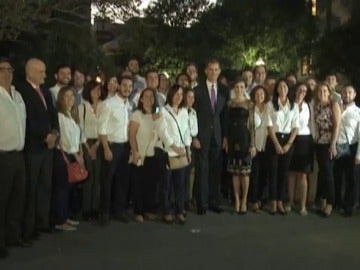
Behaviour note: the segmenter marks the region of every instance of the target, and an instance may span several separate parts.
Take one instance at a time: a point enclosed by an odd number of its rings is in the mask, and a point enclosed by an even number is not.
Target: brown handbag
[[[71,183],[78,183],[84,181],[88,176],[88,171],[80,166],[81,165],[77,162],[70,163],[65,154],[62,147],[60,145],[60,149],[64,160],[66,165],[68,177],[68,182]]]

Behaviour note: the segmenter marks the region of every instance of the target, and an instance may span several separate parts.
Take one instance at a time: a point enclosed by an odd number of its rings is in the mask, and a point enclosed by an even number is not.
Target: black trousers
[[[288,181],[289,169],[292,156],[293,152],[293,146],[291,146],[287,153],[282,155],[276,154],[275,146],[270,137],[268,137],[266,148],[268,148],[270,157],[269,158],[270,165],[269,168],[269,178],[270,176],[269,185],[269,200],[286,201],[288,200],[287,189],[288,191],[287,185]],[[290,134],[276,133],[277,138],[281,146],[283,146],[289,141]]]
[[[360,178],[359,169],[360,165],[355,165],[355,158],[358,145],[356,142],[356,144],[350,145],[351,155],[347,157],[342,157],[335,161],[334,168],[335,190],[335,202],[336,206],[341,207],[347,210],[352,210],[357,203],[359,196],[359,176]],[[343,191],[344,177],[345,179],[345,191],[343,195]]]
[[[142,215],[145,213],[157,213],[157,203],[156,205],[157,197],[157,190],[158,178],[156,177],[157,159],[154,157],[146,157],[144,161],[144,165],[139,167],[132,165],[131,169],[133,173],[132,176],[132,190],[134,206],[134,213],[137,215]]]
[[[21,226],[23,214],[25,194],[25,183],[26,173],[23,152],[11,151],[13,152],[0,152],[0,230],[0,248],[5,248],[6,242],[10,243],[15,242],[21,237]]]
[[[100,190],[101,168],[101,154],[98,148],[97,156],[95,160],[92,160],[88,154],[84,154],[86,167],[89,173],[88,178],[83,184],[82,189],[82,212],[99,211],[100,201]],[[91,146],[98,140],[88,139],[89,146]]]
[[[60,150],[56,149],[54,150],[53,167],[53,171],[52,194],[52,222],[56,225],[60,225],[65,223],[70,216],[69,212],[70,204],[70,192],[73,187],[73,185],[68,182],[68,176],[65,162],[62,155]],[[65,153],[69,162],[75,162],[75,157],[71,154]]]
[[[191,146],[191,154],[192,152],[191,158],[192,156],[191,163],[185,168],[185,172],[184,189],[184,202],[188,202],[191,200],[189,199],[193,197],[193,194],[190,194],[190,182],[191,172],[194,167],[194,150]]]
[[[53,150],[43,149],[42,151],[35,153],[25,153],[25,161],[27,177],[26,186],[26,194],[24,220],[24,238],[29,240],[36,230],[40,230],[47,229],[50,225],[49,221],[51,200],[52,182],[53,152]]]
[[[222,151],[221,146],[218,146],[213,143],[208,147],[202,145],[202,149],[195,149],[195,192],[197,204],[198,208],[205,208],[209,205],[210,206],[220,206],[220,188],[221,182],[222,160]]]
[[[268,157],[264,151],[262,152],[257,152],[256,156],[253,158],[252,163],[252,168],[250,178],[250,185],[249,190],[250,198],[250,202],[255,203],[261,201],[265,192],[266,184],[267,186],[268,172]]]
[[[128,143],[110,143],[110,148],[114,158],[110,161],[106,161],[102,154],[102,167],[101,169],[102,173],[101,186],[100,209],[101,214],[104,219],[110,218],[111,212],[115,217],[123,214],[126,209],[128,192],[129,184],[129,166],[128,162],[129,158],[129,152],[130,148]],[[103,151],[102,147],[99,151]]]
[[[334,205],[335,201],[335,193],[334,170],[334,159],[331,160],[329,152],[330,144],[315,144],[315,149],[316,157],[318,164],[318,174],[317,195],[319,198],[326,199],[328,204]]]

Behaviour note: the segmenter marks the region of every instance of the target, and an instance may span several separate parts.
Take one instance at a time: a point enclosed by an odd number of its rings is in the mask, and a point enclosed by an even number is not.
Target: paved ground
[[[0,261],[0,270],[15,269],[53,270],[62,269],[70,270],[74,269],[83,270],[96,269],[155,270],[170,269],[174,270],[211,269],[352,269],[360,269],[360,216],[345,218],[335,214],[328,220],[312,214],[304,218],[292,212],[287,216],[271,216],[265,213],[257,214],[250,213],[245,216],[240,216],[227,213],[220,215],[210,213],[202,218],[191,213],[188,218],[188,222],[185,226],[164,224],[149,222],[142,224],[122,224],[114,221],[108,227],[99,227],[90,223],[82,223],[77,232],[73,232],[50,235],[44,235],[31,249],[12,249],[10,258]]]

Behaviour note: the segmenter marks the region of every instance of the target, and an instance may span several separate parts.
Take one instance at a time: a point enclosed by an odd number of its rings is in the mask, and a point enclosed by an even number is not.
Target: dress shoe
[[[27,248],[32,246],[34,244],[31,241],[27,240],[16,240],[18,241],[10,242],[7,244],[9,247],[16,247]]]
[[[185,217],[181,214],[179,215],[177,215],[176,219],[176,223],[181,225],[185,225],[186,221]]]
[[[215,213],[220,214],[223,212],[223,209],[218,206],[212,206],[208,208],[210,209],[209,210]]]
[[[206,215],[206,210],[204,208],[200,208],[197,210],[197,214],[200,215]]]
[[[67,224],[74,227],[79,225],[80,223],[80,222],[75,220],[69,219],[67,219],[66,221],[66,225]]]
[[[9,253],[7,249],[5,248],[0,248],[0,259],[4,259],[9,256]]]
[[[163,222],[167,224],[172,224],[174,223],[174,219],[172,215],[168,214],[169,215],[165,215],[163,218]]]
[[[59,225],[55,225],[55,229],[66,232],[75,231],[77,230],[77,228],[67,223],[66,223]]]

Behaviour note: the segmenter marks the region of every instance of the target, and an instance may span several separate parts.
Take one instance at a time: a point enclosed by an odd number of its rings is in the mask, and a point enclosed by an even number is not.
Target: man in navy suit
[[[46,66],[41,60],[33,58],[28,61],[25,67],[26,77],[26,81],[19,89],[25,103],[27,116],[26,123],[26,135],[24,153],[25,151],[25,160],[27,175],[26,196],[24,222],[24,240],[29,241],[35,240],[38,236],[38,232],[49,232],[50,228],[49,219],[50,209],[52,174],[52,150],[55,146],[59,128],[56,109],[54,108],[51,95],[48,89],[39,89],[44,82],[46,75]]]
[[[219,61],[213,59],[207,62],[205,70],[206,77],[206,81],[195,88],[195,108],[197,113],[199,133],[197,137],[193,139],[193,145],[195,149],[195,191],[198,210],[198,214],[202,215],[206,214],[206,208],[217,213],[221,213],[220,202],[220,189],[222,162],[222,150],[227,144],[226,134],[227,124],[227,112],[228,92],[226,88],[217,82],[221,71]]]

